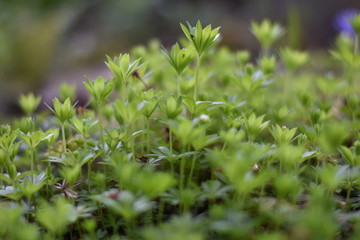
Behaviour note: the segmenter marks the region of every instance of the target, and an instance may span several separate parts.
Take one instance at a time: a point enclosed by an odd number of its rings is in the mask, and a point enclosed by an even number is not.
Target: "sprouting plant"
[[[177,82],[177,94],[179,97],[181,93],[180,84],[181,80],[181,76],[184,70],[194,58],[193,49],[189,47],[190,48],[183,48],[182,50],[177,42],[176,44],[172,46],[170,53],[164,48],[163,47],[163,52],[168,61],[173,68],[176,72],[178,77]]]
[[[34,167],[36,159],[36,149],[41,142],[46,140],[52,136],[54,134],[52,133],[44,133],[44,132],[40,130],[35,132],[30,132],[26,134],[22,132],[21,132],[19,136],[28,147],[29,147],[30,151],[30,163],[31,167],[32,181],[35,179],[33,178],[34,172]]]
[[[147,137],[146,141],[147,143],[147,147],[146,149],[149,154],[150,150],[150,119],[151,117],[158,105],[158,101],[154,95],[153,97],[153,93],[151,94],[152,93],[148,94],[152,97],[146,97],[146,98],[142,113],[146,118],[146,127]],[[150,91],[149,89],[148,93]]]
[[[1,155],[3,155],[2,159],[1,164],[3,168],[1,168],[1,175],[3,172],[4,167],[9,177],[10,182],[13,182],[15,180],[17,173],[16,166],[13,162],[14,159],[18,152],[20,142],[15,142],[18,137],[19,131],[18,129],[14,130],[11,129],[9,125],[3,125],[1,129],[0,146],[0,147],[3,151]]]
[[[285,48],[280,50],[280,56],[284,64],[288,70],[292,72],[304,65],[309,61],[309,56],[307,52],[300,52],[302,51],[293,50],[289,48]]]
[[[236,52],[236,58],[239,62],[241,65],[242,66],[246,65],[250,59],[251,56],[249,51],[245,50],[240,51]]]
[[[187,39],[190,41],[191,45],[195,48],[197,55],[197,61],[195,81],[194,92],[194,97],[195,101],[197,100],[198,96],[199,74],[200,66],[201,62],[201,58],[204,52],[208,50],[214,43],[219,38],[220,34],[218,33],[220,28],[219,27],[214,29],[209,25],[204,28],[203,28],[201,23],[198,21],[195,27],[191,26],[188,22],[188,27],[184,26],[186,25],[180,24],[180,25]]]
[[[70,120],[75,114],[74,105],[71,105],[71,101],[68,97],[62,104],[57,97],[53,101],[53,108],[47,105],[48,107],[54,114],[58,120],[61,126],[62,138],[63,148],[63,152],[66,152],[67,147],[66,146],[65,128],[65,124],[70,121]]]
[[[276,60],[275,56],[269,57],[264,56],[264,57],[261,58],[259,62],[259,65],[262,71],[266,74],[272,74],[276,69]]]
[[[103,107],[105,102],[106,102],[114,88],[114,84],[112,80],[109,81],[105,83],[105,81],[102,77],[98,77],[95,81],[91,82],[87,77],[86,80],[86,84],[84,81],[84,85],[94,99],[98,113],[99,119],[99,125],[100,141],[103,149],[104,149],[103,128]]]
[[[273,44],[283,36],[284,32],[284,30],[282,26],[276,23],[271,23],[269,20],[265,19],[260,23],[252,22],[251,27],[251,31],[252,33],[257,39],[260,43],[262,50],[263,56],[267,56],[269,55],[269,51]]]
[[[272,131],[271,129],[270,131],[278,145],[290,144],[294,139],[295,133],[296,135],[297,128],[289,129],[285,126],[280,127],[279,125],[276,125],[272,127]]]
[[[19,186],[19,188],[26,197],[30,200],[32,199],[33,195],[39,191],[46,183],[46,177],[45,172],[41,172],[39,175],[33,176],[29,179],[30,178],[25,178]]]
[[[40,103],[41,99],[41,97],[40,96],[36,96],[32,93],[30,93],[27,95],[21,94],[19,100],[20,107],[24,113],[28,116],[31,116],[35,111],[38,107]]]
[[[254,141],[257,136],[263,131],[266,129],[269,123],[269,121],[264,121],[264,119],[265,115],[264,115],[257,117],[253,112],[249,117],[245,117],[243,120],[244,127],[247,137],[249,141]]]
[[[346,146],[342,145],[338,147],[338,151],[340,152],[342,156],[342,160],[347,164],[352,167],[355,167],[360,165],[360,143],[357,139],[357,142],[356,140],[351,148],[349,148]]]
[[[81,134],[84,140],[84,144],[86,149],[86,144],[87,138],[89,134],[92,129],[98,122],[97,120],[94,121],[90,118],[85,119],[81,119],[76,117],[73,117],[71,121],[72,125],[73,128],[80,134]]]
[[[142,66],[140,63],[141,62],[141,58],[139,58],[132,62],[130,60],[130,55],[128,54],[121,54],[113,59],[111,59],[108,55],[106,64],[116,77],[115,87],[119,90],[120,86],[122,91],[121,96],[122,94],[122,99],[125,103],[127,100],[126,89],[126,85],[131,76]]]

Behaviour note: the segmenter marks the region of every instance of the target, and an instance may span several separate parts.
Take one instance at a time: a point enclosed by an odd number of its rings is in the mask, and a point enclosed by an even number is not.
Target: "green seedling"
[[[352,167],[355,167],[360,166],[360,142],[357,140],[351,148],[347,148],[349,147],[343,145],[339,146],[338,150],[341,154],[342,156],[342,160],[347,164]]]
[[[182,111],[183,111],[182,106],[182,97],[175,98],[174,96],[170,96],[165,102],[163,102],[159,105],[161,109],[166,115],[169,119],[174,119],[178,116],[179,116]]]
[[[32,93],[30,93],[27,95],[21,94],[19,100],[20,107],[24,113],[28,116],[30,116],[35,112],[39,105],[41,100],[41,98],[40,96],[36,96]]]
[[[185,25],[181,24],[180,25],[186,37],[190,42],[193,47],[194,47],[196,51],[198,56],[201,57],[203,53],[211,47],[217,40],[220,36],[219,31],[220,27],[213,29],[210,24],[204,28],[203,27],[199,20],[196,25],[195,27],[191,26],[188,22],[187,27]]]
[[[15,128],[19,128],[20,130],[21,131],[27,133],[27,132],[31,132],[35,131],[35,122],[33,117],[22,117],[22,118],[15,120],[14,125]]]
[[[276,125],[272,127],[272,131],[271,129],[270,131],[278,145],[286,145],[290,144],[293,140],[295,140],[294,136],[295,136],[297,129],[298,128],[289,129],[285,126],[280,127],[279,125]]]
[[[20,132],[19,136],[28,147],[29,147],[30,151],[30,163],[31,167],[32,181],[34,181],[34,169],[36,158],[36,150],[38,146],[41,142],[46,140],[52,136],[54,134],[52,133],[45,133],[42,131],[38,131],[30,133],[30,132],[26,134],[22,132]]]
[[[87,144],[86,142],[89,135],[93,127],[94,127],[98,124],[98,120],[94,121],[90,118],[84,119],[80,119],[76,117],[73,117],[71,121],[72,125],[73,128],[83,137],[84,141],[85,149]]]
[[[71,118],[75,115],[75,111],[74,106],[76,105],[71,105],[71,101],[68,97],[62,104],[56,97],[53,101],[53,108],[47,105],[50,110],[51,110],[58,120],[61,126],[62,138],[63,148],[63,152],[66,152],[67,148],[66,145],[65,128],[65,124],[70,121]]]
[[[251,56],[249,51],[245,50],[240,51],[236,52],[236,58],[239,62],[241,66],[243,66],[247,64],[250,59]]]
[[[167,49],[163,48],[163,50],[162,50],[165,56],[172,67],[176,72],[178,77],[177,82],[177,94],[179,97],[181,93],[180,90],[181,75],[185,69],[193,59],[194,57],[193,49],[191,48],[186,48],[180,49],[180,47],[178,43],[176,43],[171,49],[170,53],[165,50]]]
[[[91,82],[88,78],[85,77],[87,82],[83,84],[89,92],[93,98],[95,102],[99,117],[99,123],[100,141],[103,148],[106,146],[104,146],[103,131],[103,107],[105,102],[106,102],[114,88],[114,84],[112,80],[109,81],[105,83],[105,80],[99,76],[95,81]]]
[[[128,54],[121,54],[113,59],[111,59],[108,55],[106,64],[108,67],[116,77],[116,79],[115,86],[118,91],[121,86],[122,94],[122,100],[125,102],[127,99],[126,89],[126,85],[131,76],[143,65],[139,63],[141,62],[141,58],[139,58],[132,62],[130,60],[130,55]]]
[[[132,126],[135,121],[141,116],[143,109],[144,111],[145,102],[136,103],[134,101],[128,104],[126,104],[120,100],[116,100],[114,104],[114,111],[115,117],[118,122],[120,125],[124,124],[127,126]]]
[[[263,56],[268,56],[269,54],[269,50],[274,44],[277,41],[284,35],[284,30],[282,26],[276,23],[271,23],[268,19],[264,20],[260,23],[252,22],[251,27],[251,31],[252,33],[256,38],[259,42],[262,48],[263,54]]]
[[[269,123],[269,121],[264,121],[264,119],[265,115],[264,115],[257,117],[254,112],[248,117],[244,117],[243,122],[245,132],[247,137],[249,141],[254,141],[258,135],[262,132],[268,127]]]
[[[259,66],[264,73],[265,74],[273,74],[276,69],[276,58],[274,56],[270,57],[267,57],[265,56],[261,58],[259,62]]]
[[[199,74],[200,66],[201,62],[201,58],[204,52],[208,50],[216,41],[220,36],[219,31],[220,27],[212,29],[211,25],[205,26],[204,30],[199,20],[195,27],[191,26],[188,22],[188,27],[182,24],[180,24],[184,34],[196,51],[197,55],[197,59],[196,72],[194,90],[194,98],[196,101],[198,96]]]
[[[309,60],[309,56],[307,52],[303,52],[295,50],[293,50],[289,48],[285,48],[280,50],[280,56],[282,61],[285,66],[290,72],[294,72],[297,69],[305,65]]]
[[[218,107],[222,107],[226,106],[226,104],[222,102],[201,101],[196,101],[192,98],[188,96],[183,96],[182,98],[182,102],[183,104],[189,112],[190,112],[191,116],[198,116],[207,111],[216,109]]]

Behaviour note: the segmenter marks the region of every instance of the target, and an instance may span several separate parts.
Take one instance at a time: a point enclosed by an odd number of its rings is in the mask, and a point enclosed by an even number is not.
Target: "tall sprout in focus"
[[[128,54],[121,54],[113,59],[111,59],[108,55],[106,64],[115,76],[116,77],[115,86],[118,91],[120,87],[121,89],[121,93],[122,101],[125,102],[127,101],[127,97],[126,86],[130,78],[134,73],[136,71],[143,65],[141,63],[140,65],[141,58],[139,58],[132,62],[130,60],[130,55]]]
[[[112,80],[105,82],[105,81],[102,77],[98,77],[95,81],[91,82],[87,77],[86,80],[88,82],[84,82],[84,85],[94,99],[98,113],[99,119],[99,125],[100,141],[103,149],[105,148],[105,144],[103,136],[103,108],[104,104],[110,95],[114,87],[114,84]]]
[[[196,101],[198,97],[199,74],[199,71],[201,62],[201,58],[206,51],[213,45],[220,36],[219,31],[220,27],[213,29],[211,25],[209,25],[203,28],[199,20],[195,27],[191,26],[188,22],[188,27],[182,24],[180,24],[183,31],[185,35],[190,42],[190,43],[194,48],[197,54],[197,60],[196,71],[194,91],[194,100]]]

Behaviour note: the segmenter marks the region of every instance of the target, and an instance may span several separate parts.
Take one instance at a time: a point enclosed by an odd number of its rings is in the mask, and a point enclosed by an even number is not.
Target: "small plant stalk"
[[[121,87],[122,95],[122,99],[123,103],[126,103],[126,98],[127,100],[126,94],[126,90],[125,86],[126,88],[126,84],[124,81],[121,86],[123,87]]]
[[[35,163],[34,157],[35,153],[33,148],[32,147],[30,152],[31,156],[31,164],[30,162],[31,167],[30,165],[31,171],[31,180],[34,184],[34,161]]]
[[[199,73],[201,62],[201,56],[199,55],[197,55],[197,59],[196,72],[195,80],[194,89],[194,100],[197,101],[198,91]]]
[[[181,191],[184,187],[185,171],[185,157],[183,157],[181,158],[180,167],[180,189]],[[184,148],[182,152],[185,152],[185,148]]]
[[[191,165],[191,167],[188,180],[188,186],[191,182],[193,173],[195,166],[197,154],[197,151],[194,152],[196,153],[194,153]]]
[[[103,123],[102,104],[98,104],[98,108],[99,122],[99,126],[100,142],[103,150],[104,148],[105,150],[105,145],[103,135]]]
[[[177,75],[177,96],[180,96],[181,94],[181,83],[182,77],[181,73]]]
[[[147,118],[147,124],[146,122],[147,126],[146,126],[147,128],[147,153],[150,153],[150,118]]]
[[[172,135],[172,131],[170,127],[169,128],[169,147],[171,156],[170,160],[171,174],[174,175],[174,165],[173,150]]]
[[[62,137],[63,149],[63,153],[65,153],[67,148],[66,144],[65,129],[65,124],[61,124]]]

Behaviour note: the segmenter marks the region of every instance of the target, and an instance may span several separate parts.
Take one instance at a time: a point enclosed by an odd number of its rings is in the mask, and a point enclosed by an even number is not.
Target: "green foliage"
[[[271,23],[269,20],[265,19],[260,23],[252,22],[251,27],[251,31],[252,33],[257,39],[260,43],[263,48],[267,49],[271,47],[279,38],[283,36],[284,32],[284,30],[281,25],[280,25],[276,23]]]
[[[199,20],[196,25],[194,27],[187,23],[187,28],[185,25],[181,24],[180,25],[186,37],[190,42],[191,44],[195,49],[198,55],[198,56],[202,56],[203,53],[218,39],[220,35],[219,34],[220,27],[213,29],[210,24],[204,28],[203,27]]]
[[[20,104],[26,116],[15,119],[10,125],[0,125],[0,239],[191,239],[195,240],[246,239],[359,239],[359,234],[360,143],[359,70],[359,54],[356,47],[358,35],[338,38],[330,54],[336,59],[330,69],[317,54],[292,50],[285,46],[278,51],[270,49],[284,32],[280,26],[265,20],[260,24],[253,23],[252,30],[263,46],[264,54],[254,62],[247,50],[232,51],[226,47],[212,48],[218,37],[218,28],[202,27],[199,21],[194,28],[181,25],[189,44],[183,49],[177,43],[164,56],[160,43],[154,41],[147,46],[136,47],[131,54],[138,59],[132,62],[129,54],[122,54],[106,63],[115,75],[108,80],[99,77],[92,81],[86,78],[85,86],[93,103],[89,108],[78,107],[76,113],[73,104],[76,100],[75,88],[65,84],[59,88],[59,99],[55,98],[50,111],[34,114],[40,99],[32,94],[20,96]],[[313,63],[302,68],[311,59]]]
[[[50,110],[51,110],[58,120],[62,125],[69,121],[74,115],[75,113],[74,106],[71,105],[71,103],[70,98],[68,98],[62,103],[60,102],[58,98],[54,98],[53,103],[53,108],[52,108],[48,106]]]
[[[32,93],[30,93],[27,95],[21,94],[19,100],[20,107],[25,114],[29,116],[34,113],[38,106],[39,106],[41,99],[41,97],[40,96],[36,96]]]
[[[116,77],[117,81],[117,87],[121,84],[126,84],[128,80],[134,73],[136,71],[141,67],[140,60],[141,62],[141,58],[138,59],[132,62],[130,60],[130,55],[128,54],[121,54],[113,59],[111,59],[108,55],[106,64]]]
[[[161,103],[160,107],[169,119],[173,119],[177,117],[182,111],[182,98],[180,97],[176,98],[173,96],[171,96],[163,102]]]
[[[96,104],[101,105],[105,103],[112,91],[114,87],[113,81],[109,81],[105,83],[105,81],[102,77],[98,77],[95,81],[91,82],[87,77],[85,77],[87,82],[85,83],[84,81],[84,85],[88,91],[94,99],[96,103]]]
[[[280,56],[284,64],[289,71],[294,71],[300,67],[304,65],[309,61],[309,57],[307,53],[306,52],[302,52],[290,49],[291,48],[280,49]]]
[[[180,49],[180,47],[178,43],[176,43],[171,49],[170,53],[165,50],[167,49],[163,49],[163,52],[168,61],[173,68],[177,73],[179,76],[193,59],[194,56],[192,48],[186,48]]]

